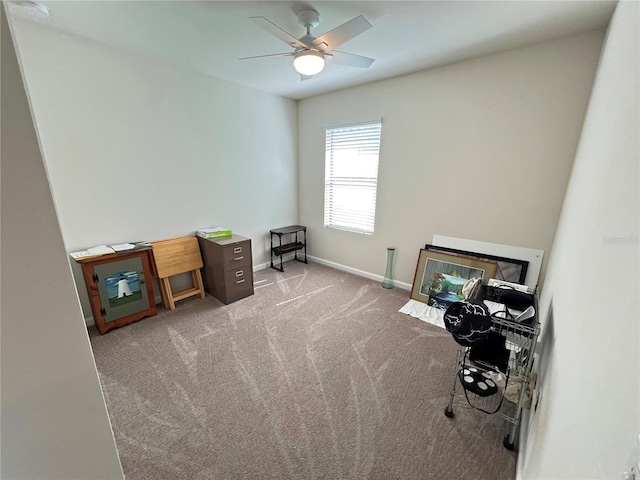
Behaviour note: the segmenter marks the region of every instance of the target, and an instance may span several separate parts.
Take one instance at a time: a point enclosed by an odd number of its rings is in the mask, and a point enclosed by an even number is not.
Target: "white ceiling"
[[[374,81],[606,26],[615,7],[615,1],[520,1],[318,1],[308,2],[286,1],[45,1],[40,2],[50,9],[50,17],[41,20],[28,17],[34,21],[131,52],[147,55],[263,91],[294,99],[300,99],[338,89]],[[369,69],[364,69],[330,64],[311,80],[301,81],[294,69],[291,57],[275,57],[239,61],[239,57],[285,52],[293,50],[248,19],[252,16],[264,16],[297,38],[305,32],[297,23],[296,13],[305,8],[312,8],[320,12],[320,24],[312,33],[318,36],[361,14],[374,26],[341,46],[339,50],[377,59]],[[9,15],[28,18],[23,9],[12,4]]]

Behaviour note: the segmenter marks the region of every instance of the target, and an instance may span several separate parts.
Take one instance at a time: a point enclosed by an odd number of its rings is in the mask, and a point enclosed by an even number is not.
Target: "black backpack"
[[[462,302],[455,302],[450,305],[445,312],[444,317],[445,328],[450,332],[457,343],[463,346],[474,346],[487,341],[491,328],[491,316],[489,310],[485,304],[467,301]]]

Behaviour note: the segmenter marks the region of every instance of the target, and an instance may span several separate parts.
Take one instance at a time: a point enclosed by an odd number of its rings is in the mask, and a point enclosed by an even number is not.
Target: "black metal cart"
[[[454,417],[453,407],[458,385],[462,388],[463,397],[473,407],[486,413],[495,414],[512,424],[510,429],[503,442],[504,447],[510,450],[514,450],[523,407],[532,375],[535,348],[540,329],[538,314],[537,294],[534,288],[524,292],[530,299],[530,305],[533,309],[533,316],[521,321],[516,321],[517,316],[512,308],[505,308],[506,312],[494,312],[491,316],[491,331],[508,352],[503,361],[489,361],[480,354],[474,355],[474,347],[459,346],[457,354],[455,373],[449,401],[445,409],[445,415],[450,418]],[[506,291],[504,288],[488,285],[486,280],[477,285],[469,297],[471,301],[492,301],[500,304]],[[511,399],[504,397],[508,387],[519,392],[515,397],[511,394]],[[505,384],[502,388],[497,384],[501,381]],[[499,359],[501,355],[495,355],[494,360]]]

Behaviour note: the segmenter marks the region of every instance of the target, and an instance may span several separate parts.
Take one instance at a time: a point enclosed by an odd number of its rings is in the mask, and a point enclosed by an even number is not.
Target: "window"
[[[331,127],[326,128],[325,179],[325,200],[324,223],[326,227],[373,235],[374,230],[377,184],[379,152],[381,129],[381,120],[376,121],[343,126]]]

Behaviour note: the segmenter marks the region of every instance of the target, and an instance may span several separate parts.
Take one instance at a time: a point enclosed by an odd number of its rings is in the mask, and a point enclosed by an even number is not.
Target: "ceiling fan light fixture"
[[[317,51],[311,50],[303,50],[298,52],[294,56],[294,67],[299,74],[311,76],[317,74],[323,70],[325,63],[323,54]]]

